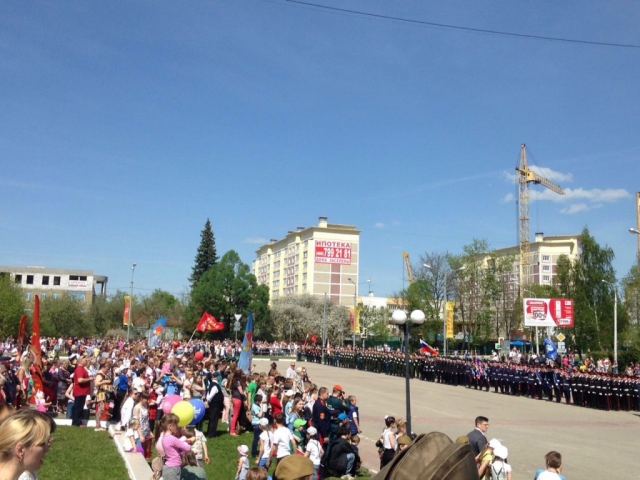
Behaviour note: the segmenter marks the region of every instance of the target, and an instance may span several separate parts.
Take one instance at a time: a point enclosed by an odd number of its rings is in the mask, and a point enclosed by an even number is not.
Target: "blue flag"
[[[167,317],[160,317],[154,324],[151,330],[150,337],[148,342],[150,348],[155,348],[158,343],[163,330],[166,325]]]
[[[244,338],[242,344],[240,356],[238,362],[238,368],[242,369],[247,375],[250,374],[252,365],[252,354],[253,332],[254,329],[252,312],[250,310],[248,317],[245,332]]]
[[[557,350],[555,345],[551,339],[549,338],[545,338],[544,340],[545,350],[545,354],[546,358],[555,361],[557,357]]]

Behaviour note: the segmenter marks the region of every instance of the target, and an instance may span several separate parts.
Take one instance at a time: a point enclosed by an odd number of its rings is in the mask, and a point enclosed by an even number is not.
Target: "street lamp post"
[[[356,344],[356,327],[357,305],[357,284],[350,278],[348,278],[348,281],[354,285],[354,301],[353,322],[353,349],[355,352]]]
[[[234,323],[235,338],[236,344],[237,342],[238,331],[241,329],[240,321],[242,314],[234,314],[234,316],[236,320]]]
[[[409,330],[410,324],[419,325],[425,321],[425,314],[420,310],[414,310],[410,315],[408,320],[406,313],[402,310],[397,310],[392,313],[391,323],[402,327],[404,332],[405,365],[406,405],[407,434],[411,435],[412,431],[411,422],[411,409],[410,386],[410,374],[409,351]]]
[[[618,331],[617,326],[617,291],[615,283],[609,282],[605,280],[601,281],[612,286],[614,290],[614,362],[617,366],[617,344],[618,346],[617,335]]]
[[[132,320],[132,315],[133,297],[134,275],[135,267],[138,265],[134,262],[131,267],[132,271],[131,281],[130,288],[130,299],[128,319],[127,326],[127,342],[129,342],[130,336],[130,328]]]

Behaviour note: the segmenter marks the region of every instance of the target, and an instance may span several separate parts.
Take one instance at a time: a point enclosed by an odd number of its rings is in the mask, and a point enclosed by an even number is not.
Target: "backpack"
[[[503,462],[500,462],[500,467],[496,468],[496,467],[495,463],[492,463],[490,473],[491,471],[491,480],[506,480],[507,478],[507,473]]]
[[[424,435],[420,435],[405,449],[398,452],[391,462],[384,467],[380,472],[371,478],[371,480],[479,480],[476,462],[469,444],[454,444],[449,437],[439,431]]]

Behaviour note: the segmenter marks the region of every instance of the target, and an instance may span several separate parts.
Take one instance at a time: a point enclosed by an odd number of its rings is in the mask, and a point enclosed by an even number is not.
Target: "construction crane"
[[[560,195],[565,195],[561,187],[536,173],[528,167],[527,161],[526,146],[522,143],[519,162],[515,169],[518,173],[519,191],[518,207],[519,221],[519,239],[520,261],[519,266],[520,288],[520,298],[524,297],[525,286],[530,277],[531,260],[530,255],[530,236],[529,213],[530,184],[532,183],[541,185]]]
[[[407,272],[407,278],[410,285],[414,280],[414,277],[413,270],[410,263],[409,254],[406,252],[402,252],[402,254]]]

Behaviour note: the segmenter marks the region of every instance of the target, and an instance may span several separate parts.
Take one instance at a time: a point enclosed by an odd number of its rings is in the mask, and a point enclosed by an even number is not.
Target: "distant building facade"
[[[93,271],[87,270],[53,269],[42,267],[32,267],[0,266],[0,275],[7,275],[25,291],[25,299],[31,302],[36,294],[42,300],[48,297],[57,298],[64,293],[68,293],[71,297],[83,302],[87,305],[91,305],[96,295],[106,296],[108,277],[100,275],[95,275]]]
[[[256,251],[257,258],[253,261],[252,270],[260,284],[270,286],[270,301],[284,296],[304,293],[321,296],[327,295],[330,301],[338,305],[353,306],[354,298],[357,294],[360,246],[359,238],[360,232],[355,226],[328,223],[328,217],[320,217],[317,227],[297,227],[295,231],[290,231],[281,239],[272,239]]]

